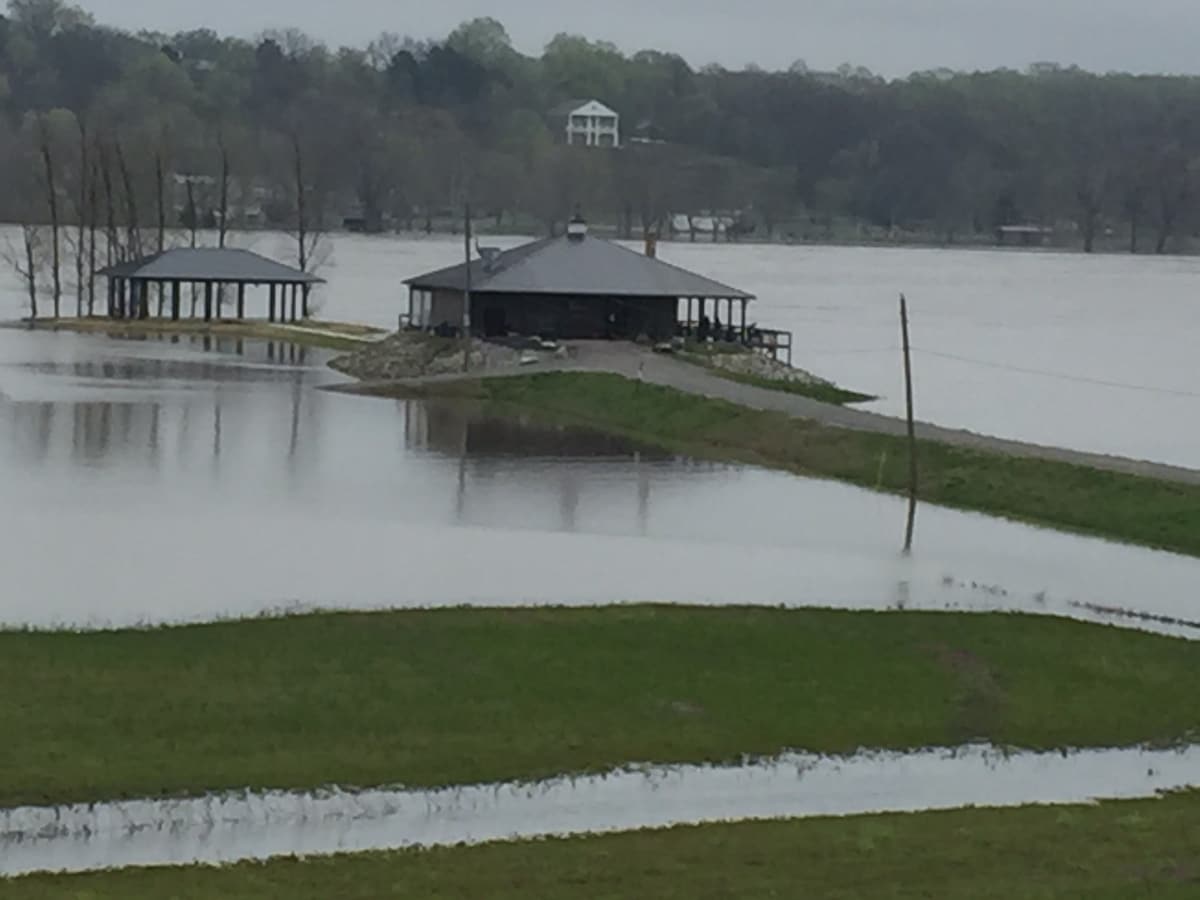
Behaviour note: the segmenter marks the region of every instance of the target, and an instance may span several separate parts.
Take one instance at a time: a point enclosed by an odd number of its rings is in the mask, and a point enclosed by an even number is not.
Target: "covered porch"
[[[323,279],[248,251],[223,248],[181,248],[104,268],[95,274],[107,280],[107,316],[116,320],[170,319],[243,320],[247,318],[248,303],[259,302],[268,322],[297,322],[308,318],[312,285],[323,283]]]

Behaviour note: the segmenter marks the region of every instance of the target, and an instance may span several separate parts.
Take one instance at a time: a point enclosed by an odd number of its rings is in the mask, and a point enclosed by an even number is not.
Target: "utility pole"
[[[907,303],[905,295],[900,295],[900,308],[903,356],[906,387],[907,427],[909,458],[909,504],[904,551],[906,555],[911,554],[913,545],[918,498],[919,475],[915,426],[914,397]]]
[[[466,202],[465,209],[464,243],[465,255],[465,286],[463,296],[463,316],[462,321],[464,352],[463,372],[468,372],[470,368],[471,338],[471,305],[472,275],[471,271],[472,257],[471,247],[472,235],[472,224],[470,203]]]

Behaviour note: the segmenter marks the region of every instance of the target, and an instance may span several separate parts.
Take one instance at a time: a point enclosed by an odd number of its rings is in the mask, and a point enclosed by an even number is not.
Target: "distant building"
[[[621,147],[620,126],[620,117],[618,113],[597,100],[572,100],[560,105],[551,111],[551,119],[568,145],[609,148]]]
[[[1053,228],[1030,224],[1021,225],[1006,225],[996,228],[996,235],[997,243],[1001,245],[1008,245],[1013,244],[1027,247],[1044,246],[1052,239],[1054,232]]]

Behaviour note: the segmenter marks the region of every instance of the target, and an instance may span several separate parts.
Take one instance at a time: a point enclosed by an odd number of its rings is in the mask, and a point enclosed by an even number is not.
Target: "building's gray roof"
[[[577,242],[565,237],[541,240],[503,253],[488,268],[482,259],[471,262],[471,290],[484,293],[687,298],[754,299],[753,295],[611,242],[589,236]],[[463,291],[465,287],[466,263],[409,279],[406,283],[418,289]]]
[[[270,283],[303,284],[321,283],[322,279],[293,267],[282,264],[250,251],[230,248],[177,248],[147,257],[118,264],[96,273],[101,276],[150,281]]]

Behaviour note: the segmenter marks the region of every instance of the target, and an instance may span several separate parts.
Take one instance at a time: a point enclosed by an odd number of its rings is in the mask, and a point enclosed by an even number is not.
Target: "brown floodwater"
[[[0,329],[0,624],[39,627],[94,627],[198,621],[301,609],[647,602],[926,609],[1023,610],[1111,621],[1111,610],[1128,609],[1141,616],[1122,623],[1192,635],[1200,561],[933,507],[921,508],[914,557],[899,554],[906,508],[900,499],[834,483],[747,467],[692,460],[595,433],[482,416],[462,406],[360,398],[317,389],[338,380],[321,352],[261,342],[191,338],[133,340]]]

